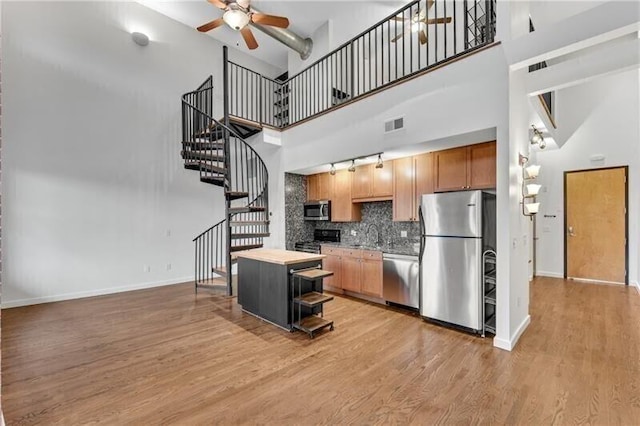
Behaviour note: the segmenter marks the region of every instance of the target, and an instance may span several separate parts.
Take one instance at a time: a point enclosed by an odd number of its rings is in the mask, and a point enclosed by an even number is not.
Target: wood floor
[[[491,341],[430,325],[412,315],[339,296],[327,305],[326,316],[336,321],[335,331],[323,333],[311,341],[304,333],[288,333],[241,312],[234,299],[204,294],[194,295],[192,285],[180,285],[87,299],[5,310],[2,314],[2,405],[8,425],[25,424],[241,424],[360,424],[383,423],[446,424],[640,424],[640,297],[634,288],[566,282],[555,279],[537,279],[531,286],[531,325],[512,354],[492,347]]]

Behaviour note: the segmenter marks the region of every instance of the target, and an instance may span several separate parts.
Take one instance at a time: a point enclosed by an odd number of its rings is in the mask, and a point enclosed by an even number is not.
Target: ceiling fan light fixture
[[[225,12],[223,16],[225,23],[235,30],[238,31],[242,29],[248,25],[250,18],[247,13],[239,9],[231,8]]]
[[[426,24],[423,22],[417,21],[415,21],[411,23],[411,31],[412,33],[416,33],[422,30],[425,30],[426,28]]]

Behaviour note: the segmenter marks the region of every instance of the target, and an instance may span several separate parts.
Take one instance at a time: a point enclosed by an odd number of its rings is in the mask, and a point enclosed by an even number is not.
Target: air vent
[[[403,128],[404,126],[404,120],[401,116],[401,118],[398,118],[390,120],[386,122],[385,123],[385,133],[392,132]]]

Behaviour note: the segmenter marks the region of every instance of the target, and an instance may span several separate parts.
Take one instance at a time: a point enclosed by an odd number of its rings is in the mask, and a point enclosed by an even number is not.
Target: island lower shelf
[[[302,317],[306,317],[316,313],[321,307],[312,303],[308,306],[292,306],[292,291],[291,270],[297,270],[322,267],[322,259],[313,260],[291,264],[282,264],[246,257],[238,256],[238,301],[243,310],[273,324],[289,331],[294,330],[293,317],[298,318],[297,309],[301,309]],[[312,290],[311,283],[303,283],[303,292]]]

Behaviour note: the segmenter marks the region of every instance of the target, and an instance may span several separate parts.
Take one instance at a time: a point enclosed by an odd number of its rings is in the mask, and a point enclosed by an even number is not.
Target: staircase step
[[[230,221],[230,225],[231,227],[250,226],[265,226],[269,225],[270,221]]]
[[[225,277],[218,278],[213,278],[201,281],[196,283],[197,288],[201,288],[213,290],[227,291],[227,283]],[[237,294],[237,274],[232,274],[232,283],[233,295],[236,296]]]
[[[201,170],[205,172],[212,173],[216,173],[221,175],[225,175],[225,169],[222,167],[216,166],[212,163],[205,162],[203,161],[199,161],[187,160],[184,165],[185,169],[194,170]]]
[[[232,200],[240,199],[242,198],[246,198],[250,195],[249,194],[248,192],[242,192],[232,191],[228,191],[230,192],[226,192],[226,197]]]
[[[229,209],[229,213],[232,214],[244,213],[259,212],[263,212],[265,211],[265,207],[253,206],[248,206],[246,207],[234,207]]]
[[[218,266],[220,267],[212,268],[212,272],[213,272],[224,277],[228,276],[227,275],[227,270],[226,266]]]
[[[192,136],[197,137],[206,137],[211,138],[214,140],[220,140],[224,138],[224,133],[223,129],[218,127],[215,127],[211,129],[207,129],[199,132],[195,132]]]
[[[200,162],[202,170],[209,173],[215,173],[223,175],[226,173],[226,169],[222,167],[217,166],[212,163],[208,162]]]
[[[212,184],[217,186],[224,187],[225,181],[224,177],[222,176],[209,176],[205,177],[201,177],[200,180],[202,182]]]
[[[201,141],[183,141],[182,143],[184,148],[189,148],[193,150],[224,150],[224,142],[213,142],[205,140]]]
[[[231,237],[233,239],[240,239],[261,238],[265,238],[270,236],[270,233],[241,233],[233,234],[232,232]]]
[[[248,245],[231,246],[231,250],[232,252],[248,250],[258,248],[262,248],[263,246],[263,244],[246,244]]]
[[[190,150],[184,151],[184,149],[181,153],[182,158],[196,161],[198,160],[220,162],[224,162],[224,154],[217,154],[218,150]]]

